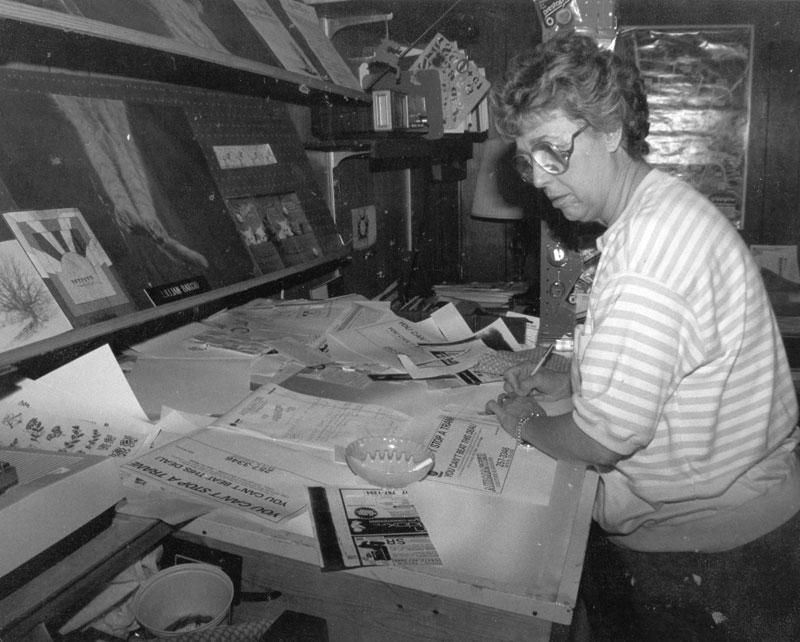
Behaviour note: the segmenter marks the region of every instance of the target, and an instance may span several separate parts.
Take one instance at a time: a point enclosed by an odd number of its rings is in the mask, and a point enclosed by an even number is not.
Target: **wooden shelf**
[[[347,253],[327,208],[306,176],[312,171],[285,104],[369,103],[369,96],[358,90],[285,70],[260,35],[233,3],[212,3],[202,16],[212,45],[205,47],[171,37],[172,30],[157,12],[143,14],[124,0],[75,4],[93,18],[7,0],[0,0],[0,85],[4,99],[15,106],[18,128],[9,128],[0,181],[3,212],[55,210],[66,204],[80,212],[108,255],[133,311],[108,308],[108,314],[78,316],[77,309],[66,311],[75,329],[0,353],[0,374],[38,372],[106,341],[120,348],[184,322],[197,320],[225,306],[302,284],[339,266]],[[280,238],[268,241],[279,255],[255,258],[232,217],[234,208],[246,199],[267,201],[290,193],[301,211],[290,236],[302,237],[289,248],[281,247]],[[102,158],[87,156],[87,150],[98,148],[83,141],[97,119],[81,132],[54,103],[52,96],[65,96],[123,104],[106,129],[132,152],[114,148],[122,177],[96,172],[95,166],[107,167]],[[207,278],[211,291],[153,308],[144,295],[148,288],[196,277]],[[248,149],[267,145],[274,156],[257,166],[225,167],[216,155],[222,149]],[[133,175],[139,177],[141,191],[130,219],[123,213],[131,196],[119,187]],[[180,249],[191,247],[192,255],[167,255],[162,242],[176,239]],[[0,241],[11,239],[9,230],[2,229]],[[46,158],[55,159],[40,169],[37,163]],[[124,127],[131,127],[135,135],[125,138]]]
[[[189,44],[172,39],[60,12],[37,8],[9,0],[0,0],[0,37],[4,43],[0,59],[5,65],[23,64],[173,83],[271,98],[302,104],[326,103],[370,102],[370,96],[364,92],[287,71],[281,68]]]

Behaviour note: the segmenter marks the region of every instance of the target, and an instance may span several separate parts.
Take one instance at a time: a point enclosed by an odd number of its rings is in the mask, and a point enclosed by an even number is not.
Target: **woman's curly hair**
[[[559,109],[572,119],[585,121],[599,131],[611,132],[621,126],[623,145],[631,157],[639,159],[649,152],[649,146],[645,139],[649,130],[649,113],[643,79],[635,65],[600,47],[591,37],[571,32],[553,37],[531,53],[522,54],[511,60],[502,83],[492,86],[490,100],[496,129],[502,136],[512,139],[522,135],[529,126],[532,117],[545,116]]]

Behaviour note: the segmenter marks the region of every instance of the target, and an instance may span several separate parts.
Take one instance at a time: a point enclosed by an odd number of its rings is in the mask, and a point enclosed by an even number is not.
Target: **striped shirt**
[[[574,417],[578,427],[601,444],[623,457],[611,471],[603,474],[594,516],[607,532],[618,534],[620,542],[641,550],[686,550],[711,547],[700,542],[717,521],[726,521],[741,508],[745,522],[730,542],[720,533],[719,547],[725,548],[755,538],[780,524],[800,506],[800,475],[792,452],[796,444],[797,401],[784,349],[757,264],[732,224],[702,195],[686,183],[653,169],[635,192],[625,210],[597,242],[602,253],[591,294],[585,325],[576,330],[576,357],[573,365]],[[785,514],[775,514],[772,526],[746,502],[773,491],[782,484],[792,485]]]

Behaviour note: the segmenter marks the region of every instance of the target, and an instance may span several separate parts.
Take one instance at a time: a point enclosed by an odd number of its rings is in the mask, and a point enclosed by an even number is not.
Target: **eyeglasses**
[[[543,141],[536,144],[531,148],[530,152],[516,155],[513,160],[515,169],[526,183],[533,183],[533,166],[534,162],[546,172],[552,175],[559,175],[565,173],[569,166],[569,161],[573,152],[576,138],[589,127],[588,123],[572,134],[570,146],[567,150],[559,150],[549,142]]]

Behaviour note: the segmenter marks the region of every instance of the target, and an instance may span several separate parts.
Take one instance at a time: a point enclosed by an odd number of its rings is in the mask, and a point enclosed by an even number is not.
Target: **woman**
[[[758,268],[735,229],[707,199],[687,184],[646,164],[648,113],[644,85],[636,69],[585,36],[571,33],[555,37],[512,62],[503,83],[492,88],[491,102],[498,132],[517,143],[517,169],[571,221],[602,224],[606,229],[597,242],[602,253],[593,284],[585,325],[576,328],[571,374],[542,370],[531,377],[532,364],[513,367],[505,374],[505,394],[485,404],[510,435],[553,456],[596,466],[601,479],[593,516],[608,538],[591,544],[620,562],[615,594],[607,585],[595,593],[626,600],[633,584],[633,600],[653,626],[655,614],[700,613],[676,621],[702,629],[682,638],[670,624],[667,639],[723,639],[800,640],[793,614],[799,579],[790,578],[793,597],[776,613],[776,587],[762,605],[738,594],[758,586],[760,556],[782,545],[790,530],[792,573],[800,579],[800,477],[795,448],[798,441],[796,396],[781,339]],[[547,418],[536,400],[572,398],[573,412]],[[587,603],[591,601],[593,559],[591,546],[584,583]],[[766,614],[780,620],[771,633],[760,625]],[[647,639],[640,629],[630,639]],[[747,627],[758,624],[757,637]]]

